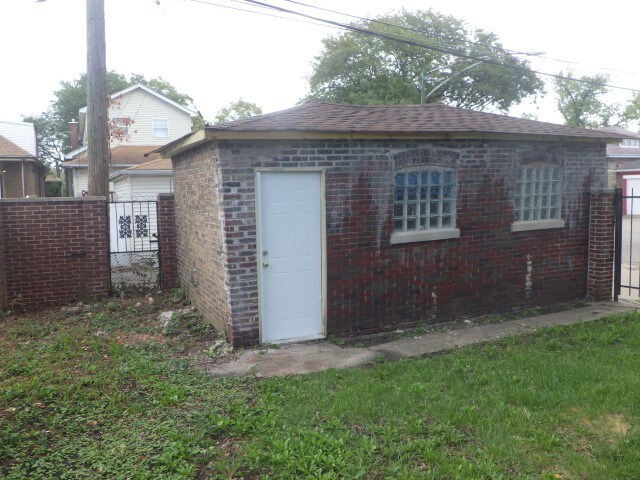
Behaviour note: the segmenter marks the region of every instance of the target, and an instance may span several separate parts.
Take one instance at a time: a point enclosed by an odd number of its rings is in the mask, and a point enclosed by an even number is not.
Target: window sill
[[[441,229],[421,231],[400,232],[396,232],[391,235],[390,242],[392,244],[398,244],[438,240],[451,239],[456,239],[460,237],[460,230],[456,228],[448,228],[446,229]]]
[[[511,231],[514,232],[530,231],[535,230],[552,229],[565,228],[565,221],[560,219],[549,219],[545,220],[523,221],[515,222],[511,223]]]

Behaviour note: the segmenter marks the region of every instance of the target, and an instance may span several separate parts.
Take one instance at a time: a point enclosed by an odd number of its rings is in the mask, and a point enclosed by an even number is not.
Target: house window
[[[119,141],[123,141],[128,139],[129,135],[128,126],[132,123],[131,119],[127,118],[113,118],[110,123],[109,127],[112,140]]]
[[[455,238],[459,237],[459,232],[455,227],[456,203],[456,175],[453,169],[435,168],[402,171],[395,173],[394,204],[394,232],[390,243],[404,243],[408,242],[449,238]]]
[[[164,119],[153,119],[152,121],[153,137],[168,137],[168,120]]]
[[[640,147],[640,139],[623,139],[620,144],[620,146],[625,147],[632,147],[630,148],[636,147]]]
[[[562,167],[554,165],[528,165],[519,168],[515,187],[514,206],[514,222],[511,229],[515,231],[563,227],[565,222],[561,220],[562,182]]]

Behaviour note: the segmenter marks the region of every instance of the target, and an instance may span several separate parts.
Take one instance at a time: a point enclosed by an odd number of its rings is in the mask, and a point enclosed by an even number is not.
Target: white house
[[[110,174],[157,159],[158,155],[144,156],[148,153],[165,144],[191,132],[192,122],[195,113],[170,99],[141,84],[137,84],[112,94],[108,112],[113,134],[111,140],[111,163]],[[63,165],[69,178],[69,194],[73,196],[82,196],[88,189],[88,173],[86,107],[79,110],[78,130],[81,147],[67,154]],[[147,189],[140,192],[135,191],[134,182],[130,182],[129,199],[143,195],[147,197],[154,193]],[[109,189],[114,192],[115,186],[112,180]],[[161,187],[155,194],[164,192],[167,188]]]
[[[113,195],[115,201],[124,200],[155,200],[158,193],[169,193],[173,192],[173,185],[172,164],[170,159],[164,159],[158,158],[148,162],[114,172],[109,179],[114,186]]]

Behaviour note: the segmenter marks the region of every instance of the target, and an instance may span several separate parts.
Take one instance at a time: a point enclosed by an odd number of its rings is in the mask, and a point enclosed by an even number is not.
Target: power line
[[[427,35],[427,33],[422,30],[376,19],[372,19],[321,7],[315,5],[294,0],[281,0],[286,2],[331,13],[364,21],[401,29]],[[521,55],[534,56],[529,52],[524,52],[496,46],[480,42],[477,42],[466,39],[461,39],[433,33],[428,33],[428,35],[445,39],[460,41],[473,45],[497,49],[515,55]],[[535,55],[536,57],[557,62],[575,65],[582,65],[587,67],[630,75],[640,76],[640,73],[626,71],[604,67],[591,65],[587,65],[577,62],[549,57],[542,55]]]
[[[367,35],[398,42],[408,45],[435,51],[446,54],[470,60],[478,61],[483,58],[438,46],[431,45],[404,37],[385,33],[366,28],[318,17],[256,0],[243,0],[243,3],[249,4],[292,15],[300,16],[318,22],[330,25],[336,28],[353,31]],[[558,79],[567,80],[592,85],[601,85],[597,83],[584,79],[567,77],[562,75],[539,71],[540,70],[529,70],[533,73]],[[486,59],[483,63],[514,70],[520,70],[518,66],[500,63]],[[631,88],[608,84],[604,84],[605,87],[637,93],[640,93],[640,90]],[[202,0],[188,0],[193,2],[206,4],[214,6],[221,6]],[[278,17],[281,18],[290,19],[286,17]],[[255,11],[251,13],[261,13]]]

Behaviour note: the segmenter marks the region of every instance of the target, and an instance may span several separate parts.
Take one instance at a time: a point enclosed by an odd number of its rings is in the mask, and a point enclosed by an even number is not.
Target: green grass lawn
[[[260,380],[252,378],[210,378],[194,369],[192,359],[206,350],[214,336],[194,315],[184,315],[166,330],[172,335],[164,337],[155,316],[166,299],[152,303],[113,302],[91,312],[64,313],[56,311],[27,316],[0,318],[0,478],[15,479],[277,478],[592,479],[640,479],[640,314],[620,315],[589,324],[543,330],[537,334],[466,348],[427,359],[380,363],[370,368],[334,371],[291,378]]]

